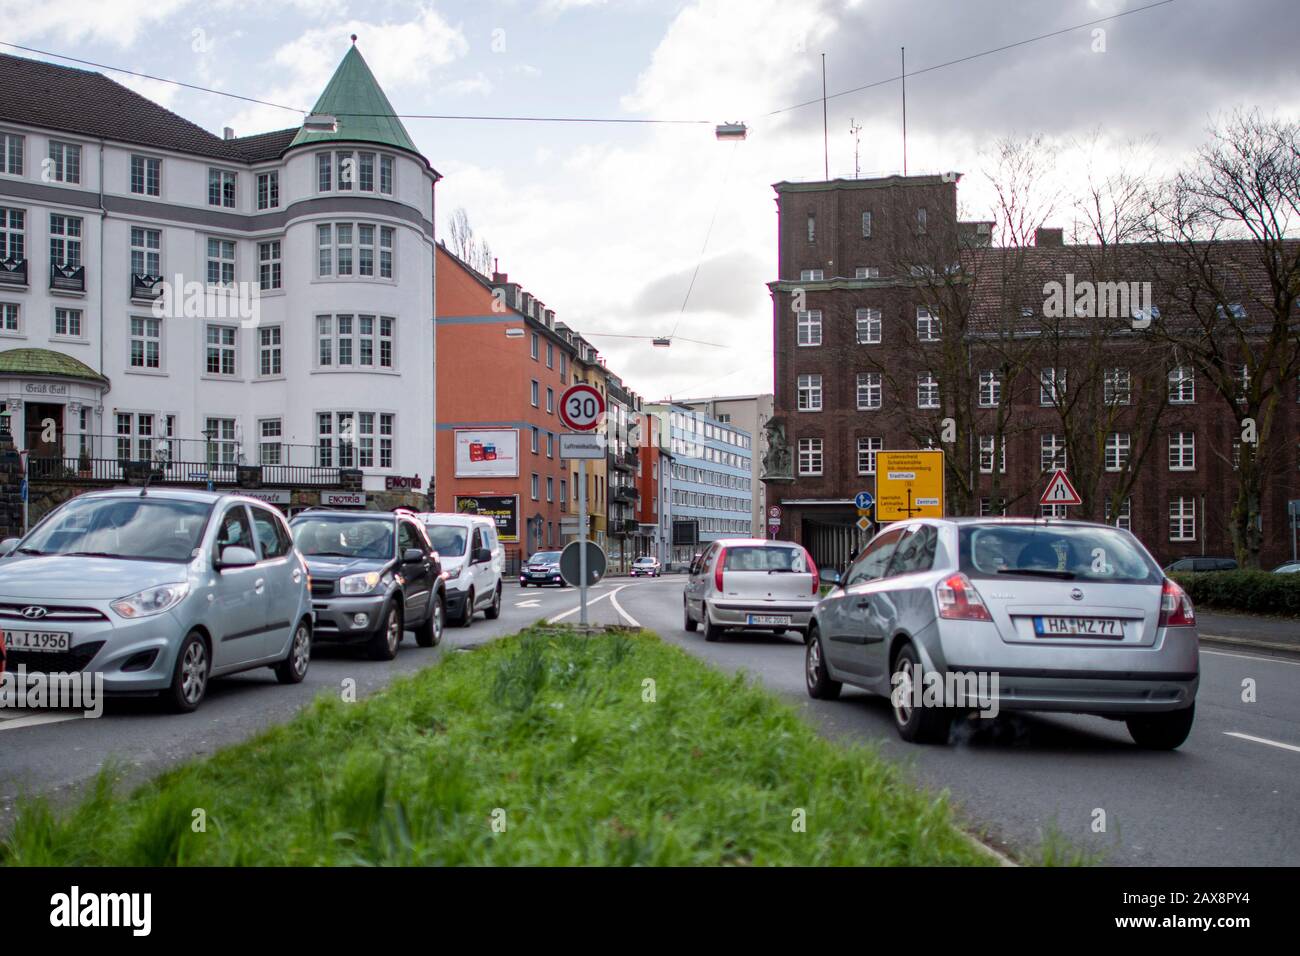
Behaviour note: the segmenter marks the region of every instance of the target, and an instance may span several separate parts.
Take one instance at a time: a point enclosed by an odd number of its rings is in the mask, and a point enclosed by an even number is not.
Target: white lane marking
[[[1283,658],[1245,654],[1230,653],[1216,650],[1212,650],[1201,648],[1199,653],[1258,661],[1281,663],[1296,666],[1300,666],[1300,661],[1291,660]]]
[[[611,603],[617,612],[621,617],[625,618],[631,627],[639,629],[641,626],[638,621],[629,614],[620,604],[617,599],[617,593],[630,585],[624,585],[624,588],[620,588],[610,593]]]
[[[515,603],[513,607],[520,608],[535,608],[540,607],[541,603],[540,599],[532,599]]]
[[[54,712],[12,718],[0,719],[0,731],[15,729],[74,720],[85,719],[85,715],[78,713],[67,714]]]
[[[1300,746],[1296,746],[1251,735],[1237,732],[1224,732],[1225,735],[1300,753]]]
[[[548,619],[547,623],[552,624],[556,623],[574,614],[578,614],[581,609],[581,604],[571,609]],[[587,604],[588,608],[601,601],[612,596],[616,591],[608,591],[594,598],[588,600]]]

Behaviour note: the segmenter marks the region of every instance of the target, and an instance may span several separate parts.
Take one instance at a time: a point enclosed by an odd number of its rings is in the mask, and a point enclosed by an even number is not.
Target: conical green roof
[[[313,113],[334,115],[338,121],[335,132],[319,132],[300,129],[290,145],[291,149],[300,145],[334,141],[358,141],[373,142],[403,149],[419,155],[418,151],[367,64],[354,44],[347,52],[313,109]]]

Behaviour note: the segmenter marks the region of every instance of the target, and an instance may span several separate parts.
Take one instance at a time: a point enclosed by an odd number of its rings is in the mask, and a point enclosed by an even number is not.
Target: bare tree
[[[465,263],[482,275],[489,276],[494,272],[491,248],[485,239],[480,241],[475,234],[467,213],[464,207],[458,207],[452,214],[449,228],[452,252]]]
[[[1169,182],[1152,206],[1149,224],[1154,241],[1146,247],[1170,306],[1154,321],[1152,332],[1177,344],[1195,370],[1230,411],[1237,440],[1236,486],[1230,528],[1237,561],[1244,567],[1258,568],[1262,541],[1262,497],[1278,448],[1286,439],[1274,434],[1274,420],[1285,389],[1295,384],[1300,370],[1300,325],[1296,312],[1300,288],[1300,242],[1291,237],[1300,217],[1300,125],[1239,111],[1212,128],[1210,142],[1200,150],[1195,162]]]

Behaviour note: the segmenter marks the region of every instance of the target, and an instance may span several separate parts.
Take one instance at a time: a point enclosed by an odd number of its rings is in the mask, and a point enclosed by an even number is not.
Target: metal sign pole
[[[587,484],[586,477],[586,458],[579,458],[580,508],[579,529],[580,617],[580,625],[584,627],[588,626],[587,591],[588,575],[586,546],[588,534]]]

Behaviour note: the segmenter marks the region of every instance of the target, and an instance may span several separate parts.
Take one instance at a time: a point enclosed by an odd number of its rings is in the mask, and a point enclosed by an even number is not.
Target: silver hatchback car
[[[922,519],[895,525],[876,535],[842,575],[824,571],[822,578],[834,586],[815,611],[807,640],[805,675],[808,692],[814,698],[835,698],[845,682],[890,697],[897,730],[908,741],[946,741],[953,716],[974,709],[1072,712],[1125,720],[1135,743],[1148,748],[1171,749],[1183,744],[1191,729],[1199,677],[1198,637],[1191,602],[1132,534],[1111,526],[1054,519]],[[954,706],[954,698],[936,689],[983,687],[978,708]],[[917,690],[922,682],[937,692],[928,698]]]
[[[760,539],[724,539],[715,542],[691,564],[683,597],[685,630],[694,632],[702,623],[707,641],[717,641],[727,629],[758,629],[780,634],[788,630],[805,630],[819,599],[819,582],[816,568],[808,552],[800,545],[792,542]]]
[[[0,547],[0,626],[6,634],[9,668],[50,673],[92,672],[102,674],[107,694],[160,695],[174,710],[191,712],[202,702],[210,678],[261,667],[272,667],[281,683],[301,683],[310,663],[312,614],[306,567],[280,514],[258,501],[238,495],[164,489],[125,489],[84,494],[63,503],[20,540],[8,538]]]

